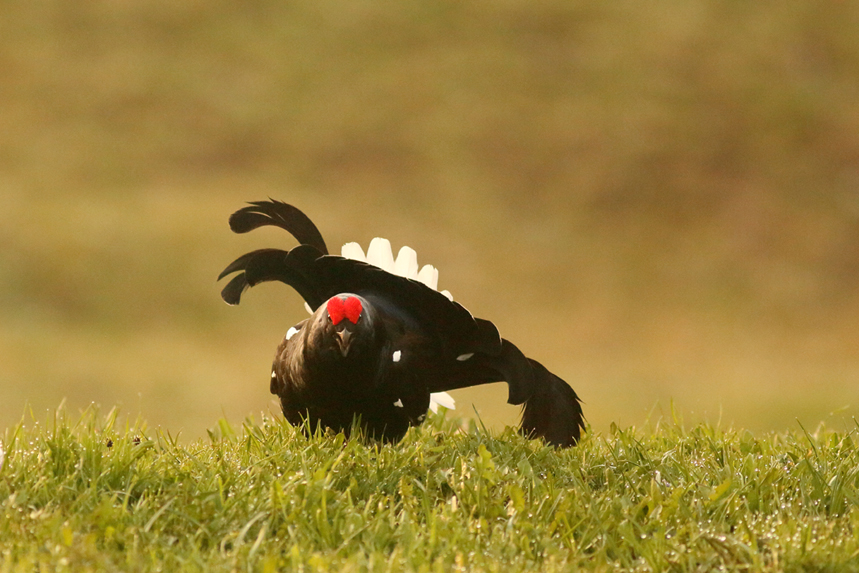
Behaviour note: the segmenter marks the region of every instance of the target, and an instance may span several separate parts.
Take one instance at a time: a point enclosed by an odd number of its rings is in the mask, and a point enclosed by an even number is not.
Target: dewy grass
[[[91,409],[75,419],[60,409],[47,423],[17,425],[3,436],[5,458],[0,474],[0,570],[147,571],[431,571],[708,570],[803,571],[859,569],[859,510],[857,434],[826,431],[760,435],[702,425],[687,430],[678,425],[662,425],[647,431],[613,429],[608,436],[588,435],[576,449],[556,450],[508,431],[496,436],[476,427],[465,430],[437,415],[393,445],[317,432],[310,437],[280,420],[246,421],[239,430],[222,420],[206,439],[184,444],[169,435],[148,430],[145,423],[119,425],[115,411],[103,417]]]

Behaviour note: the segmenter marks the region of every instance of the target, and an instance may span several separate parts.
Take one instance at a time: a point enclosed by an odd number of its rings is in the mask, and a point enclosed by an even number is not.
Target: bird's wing
[[[498,355],[492,356],[478,353],[455,365],[447,376],[430,381],[430,392],[439,392],[503,381],[508,384],[508,404],[523,405],[521,430],[526,436],[541,437],[553,445],[570,446],[577,442],[584,427],[584,419],[580,401],[574,390],[563,380],[549,371],[541,363],[526,357],[514,344],[502,338],[502,350]]]
[[[508,383],[508,403],[518,405],[526,401],[531,395],[534,384],[533,369],[529,361],[518,348],[506,339],[502,339],[500,352],[494,355],[475,353],[471,355],[461,355],[445,370],[444,375],[430,382],[430,392],[447,391],[489,383],[503,381]]]
[[[313,222],[301,211],[292,205],[276,200],[250,202],[248,207],[242,208],[231,215],[229,222],[231,229],[237,233],[246,233],[262,226],[276,226],[286,230],[294,236],[300,244],[312,246],[322,254],[328,254],[328,250],[320,232]]]

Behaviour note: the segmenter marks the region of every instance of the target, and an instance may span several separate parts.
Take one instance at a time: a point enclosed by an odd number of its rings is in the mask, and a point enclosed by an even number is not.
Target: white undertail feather
[[[345,258],[369,263],[395,275],[418,281],[438,292],[439,271],[431,265],[425,265],[419,268],[416,251],[408,246],[403,246],[394,260],[391,244],[387,239],[376,237],[371,242],[366,254],[357,242],[345,243],[341,249],[341,255]],[[448,290],[439,291],[450,300],[454,299]]]
[[[425,265],[420,271],[418,275],[418,280],[434,290],[437,290],[438,280],[438,270],[430,265]]]
[[[393,272],[395,263],[390,243],[387,239],[376,237],[371,242],[367,252],[367,263],[374,265],[388,272]]]
[[[366,262],[366,257],[362,248],[357,242],[351,242],[343,245],[341,249],[341,256],[344,258]]]
[[[438,407],[441,406],[447,409],[451,410],[455,409],[455,400],[447,392],[442,392],[438,393],[432,393],[430,396],[430,402],[429,407],[435,414],[438,410]]]
[[[418,265],[416,252],[411,248],[407,246],[403,246],[400,250],[396,259],[395,266],[392,274],[416,280],[418,275]]]
[[[344,244],[341,249],[341,256],[345,258],[369,263],[395,275],[418,281],[437,291],[439,275],[438,270],[431,265],[426,265],[419,270],[415,249],[405,246],[400,249],[395,260],[391,244],[387,239],[376,237],[371,242],[366,254],[358,243],[352,242]],[[455,409],[455,400],[446,392],[430,394],[430,409],[436,413],[439,405],[449,409]],[[449,291],[443,289],[442,294],[452,301],[453,297]]]

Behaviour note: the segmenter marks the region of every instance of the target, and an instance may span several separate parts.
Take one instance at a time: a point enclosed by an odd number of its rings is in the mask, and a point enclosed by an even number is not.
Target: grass
[[[612,429],[608,435],[589,435],[577,448],[557,451],[508,430],[498,436],[474,426],[464,431],[439,415],[395,445],[379,445],[332,434],[309,437],[278,419],[247,420],[237,432],[224,420],[206,438],[184,445],[168,434],[150,432],[144,422],[119,424],[115,410],[104,416],[92,409],[73,419],[61,409],[45,422],[11,427],[4,436],[5,460],[0,475],[0,571],[66,570],[185,571],[466,571],[672,570],[839,571],[859,569],[859,510],[857,432],[805,431],[761,435],[700,425],[685,430],[681,424],[658,425],[649,431]]]

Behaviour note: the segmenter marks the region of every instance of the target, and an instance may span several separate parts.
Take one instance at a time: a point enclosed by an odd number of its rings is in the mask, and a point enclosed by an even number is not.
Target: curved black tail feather
[[[311,262],[322,256],[314,247],[302,245],[289,251],[274,249],[262,249],[248,253],[238,258],[225,268],[219,276],[218,281],[231,273],[240,272],[224,288],[221,292],[222,299],[230,305],[239,305],[241,296],[245,290],[262,282],[271,281],[279,281],[291,286],[314,308],[327,298],[324,292],[320,292],[317,279],[308,275]]]
[[[232,214],[229,220],[230,227],[236,233],[246,233],[262,226],[277,226],[291,233],[300,243],[314,247],[322,254],[328,254],[328,250],[320,232],[313,222],[301,211],[295,207],[283,202],[271,199],[267,201],[249,202],[250,206],[241,209]]]

